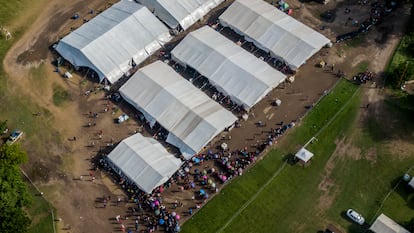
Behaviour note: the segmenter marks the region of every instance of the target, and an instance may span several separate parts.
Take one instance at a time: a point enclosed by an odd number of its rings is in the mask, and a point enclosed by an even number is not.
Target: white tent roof
[[[94,70],[99,76],[100,82],[106,77],[111,83],[115,82],[132,67],[132,59],[137,65],[143,61],[150,55],[171,39],[168,28],[161,22],[145,7],[132,1],[122,0],[109,8],[62,39],[57,45],[56,50],[68,61],[76,67],[88,67]]]
[[[179,148],[187,160],[197,153],[217,135],[225,129],[233,124],[237,119],[233,114],[211,99],[204,93],[191,84],[190,82],[183,78],[170,67],[161,61],[157,61],[139,70],[120,88],[120,93],[126,101],[142,112],[152,127],[157,122],[169,132],[167,142]]]
[[[154,139],[145,137],[138,133],[125,139],[108,155],[108,159],[117,167],[142,190],[148,193],[152,193],[153,189],[163,184],[178,170],[181,164],[181,160],[175,157],[171,154],[158,142]]]
[[[301,160],[306,163],[315,155],[313,153],[304,148],[302,148],[296,153],[295,157]]]
[[[202,75],[206,77],[220,91],[231,97],[233,101],[244,106],[248,110],[262,99],[266,94],[283,81],[287,77],[263,61],[248,52],[208,26],[205,26],[188,34],[172,51],[172,59],[184,65],[188,65],[196,70]]]
[[[137,0],[142,4],[148,7],[159,18],[164,22],[171,28],[177,28],[179,24],[185,31],[188,28],[204,16],[212,9],[225,0]]]
[[[370,230],[376,233],[410,233],[410,232],[385,215],[383,214],[381,214],[375,221],[371,227],[370,226]]]
[[[331,41],[321,34],[274,7],[268,3],[262,0],[236,0],[219,18],[221,24],[230,27],[238,33],[245,36],[245,39],[253,43],[258,47],[263,50],[271,53],[271,55],[283,60],[293,69],[298,69],[309,58],[327,44]]]

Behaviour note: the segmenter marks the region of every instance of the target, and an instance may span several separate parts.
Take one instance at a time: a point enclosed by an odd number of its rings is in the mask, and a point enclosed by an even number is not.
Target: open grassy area
[[[53,87],[53,103],[57,106],[61,106],[65,103],[70,100],[70,96],[69,92],[68,92],[62,87],[56,84]]]
[[[282,165],[286,155],[293,153],[318,132],[352,95],[357,87],[343,80],[335,89],[324,98],[300,124],[304,126],[293,132],[289,135],[289,143],[282,143],[283,145],[272,151],[261,161],[257,164],[243,176],[235,180],[224,188],[220,194],[211,201],[198,213],[184,225],[183,232],[215,232],[221,228],[242,205],[253,196],[261,186],[263,186]],[[291,203],[285,198],[292,198],[297,191],[298,185],[294,184],[302,179],[296,174],[285,173],[288,171],[298,171],[303,173],[304,169],[296,167],[291,167],[289,164],[280,174],[268,187],[274,186],[278,181],[283,183],[277,188],[271,189],[270,196],[266,188],[263,192],[256,200],[262,203],[253,202],[239,217],[244,219],[235,219],[224,232],[233,231],[253,232],[253,228],[267,225],[271,228],[278,220],[286,219],[290,211],[290,216],[296,216],[295,212],[302,208],[292,208],[292,204],[300,206],[299,203]],[[313,162],[310,168],[314,170],[318,173],[316,164]],[[281,178],[287,175],[293,175],[294,180]],[[331,153],[334,149],[334,146],[323,148]],[[318,157],[323,156],[318,154],[316,161],[326,161],[326,158],[322,160]],[[266,216],[271,218],[270,224],[266,224],[267,221]],[[248,219],[255,219],[256,223],[252,224]],[[310,179],[308,175],[305,175],[304,180]],[[265,228],[261,228],[260,232],[266,232]],[[278,218],[278,213],[285,217]],[[279,227],[277,232],[284,232]],[[252,211],[252,216],[247,212]],[[301,186],[306,189],[309,186]],[[278,212],[270,211],[269,208]],[[245,217],[250,224],[247,224]],[[287,204],[289,208],[285,208]],[[240,229],[236,226],[240,225]]]
[[[414,80],[414,32],[407,32],[402,38],[387,68],[387,84],[393,86],[397,86],[402,85],[404,81],[410,80]]]
[[[26,143],[25,149],[29,148],[28,154],[47,155],[47,147],[44,147],[45,142],[58,139],[54,133],[51,133],[52,129],[48,120],[51,116],[47,110],[40,108],[32,103],[29,97],[22,96],[19,92],[19,88],[11,87],[8,81],[8,77],[4,70],[2,61],[0,64],[0,120],[8,119],[8,126],[11,128],[19,128],[25,132],[25,137],[30,138],[30,143]],[[21,37],[23,33],[31,24],[27,22],[34,22],[34,18],[39,16],[38,11],[47,0],[42,0],[34,2],[27,0],[0,0],[0,25],[11,31],[13,39],[5,41],[4,35],[0,36],[0,60],[3,61],[6,54],[13,44]],[[29,229],[28,233],[44,233],[53,232],[52,220],[47,203],[43,198],[34,195],[34,191],[30,190],[33,195],[33,205],[27,210],[32,219],[32,223]],[[42,118],[34,118],[32,114],[36,112],[44,113]]]
[[[21,94],[19,88],[11,84],[8,80],[10,78],[5,72],[3,66],[3,61],[0,64],[0,120],[8,120],[8,125],[10,129],[18,128],[25,132],[25,138],[31,140],[22,140],[23,148],[27,150],[28,154],[34,156],[45,156],[49,155],[48,148],[45,146],[47,143],[59,141],[61,138],[51,126],[53,116],[47,109],[40,107],[32,102],[29,96],[25,96]],[[18,0],[12,1],[4,0],[0,0],[0,25],[5,27],[12,32],[12,39],[7,41],[3,38],[0,38],[0,60],[2,61],[14,42],[16,42],[30,25],[28,22],[34,22],[34,19],[39,16],[38,12],[47,0],[40,0],[35,2],[26,0]],[[32,69],[30,73],[32,79],[36,79],[40,84],[35,84],[34,87],[39,88],[44,79],[44,64],[37,69]],[[34,117],[34,113],[41,113],[41,117]]]
[[[362,72],[364,72],[368,70],[370,62],[369,64],[369,61],[365,60],[363,62],[362,60],[359,64],[358,62],[357,69],[357,73]]]
[[[317,232],[324,229],[328,223],[333,223],[349,232],[364,232],[367,226],[361,227],[348,220],[344,213],[349,208],[357,209],[370,224],[375,216],[382,200],[393,186],[396,180],[414,163],[414,159],[409,157],[398,157],[383,144],[375,140],[382,133],[380,122],[371,122],[360,130],[356,116],[360,108],[358,88],[347,82],[342,82],[318,104],[294,131],[289,134],[280,145],[242,177],[237,178],[224,188],[221,193],[212,200],[182,227],[184,232]],[[298,165],[286,165],[276,177],[271,177],[284,165],[284,157],[295,152],[324,126],[342,108],[332,122],[317,136],[318,141],[306,147],[316,155],[310,166],[304,168]],[[385,203],[383,211],[398,222],[403,223],[414,216],[414,211],[407,206],[400,194],[392,193],[397,197]],[[256,193],[270,178],[275,178],[257,195]],[[241,208],[245,208],[237,215],[233,216]],[[250,200],[249,206],[244,204]],[[401,208],[406,209],[399,214]],[[344,105],[349,100],[348,104]]]
[[[28,233],[41,233],[54,232],[52,221],[54,221],[49,205],[46,201],[42,196],[38,195],[38,191],[32,186],[28,184],[30,193],[32,197],[32,205],[27,211],[32,221],[31,225],[28,230]]]

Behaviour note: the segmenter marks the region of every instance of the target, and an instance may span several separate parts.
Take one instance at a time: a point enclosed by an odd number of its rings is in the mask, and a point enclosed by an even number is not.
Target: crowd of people
[[[134,218],[136,231],[140,228],[146,232],[160,231],[175,233],[180,231],[180,221],[182,213],[187,216],[191,215],[198,209],[213,195],[219,191],[219,186],[226,183],[235,177],[241,176],[246,168],[257,161],[257,159],[267,147],[273,145],[277,140],[281,136],[289,129],[295,126],[294,120],[286,125],[283,121],[279,123],[277,128],[272,128],[268,131],[262,130],[266,138],[250,149],[247,147],[233,150],[225,149],[219,146],[208,150],[204,153],[197,154],[190,160],[185,161],[179,170],[165,183],[157,188],[150,194],[144,192],[105,156],[114,148],[112,147],[102,148],[94,163],[95,169],[100,169],[104,171],[124,190],[128,197],[126,200],[135,206],[129,209],[129,214],[117,221],[122,224],[122,219],[130,218]],[[177,212],[176,207],[183,207],[183,203],[177,200],[172,203],[165,203],[162,197],[162,193],[169,188],[177,189],[181,192],[185,192],[198,193],[191,197],[193,206],[185,206],[184,212]],[[102,198],[102,205],[106,206],[105,198]],[[230,138],[222,139],[223,140],[232,140]]]
[[[353,81],[358,84],[364,84],[368,81],[372,81],[374,78],[374,74],[372,72],[366,71],[365,72],[361,72],[356,75],[353,77]]]
[[[348,21],[352,21],[352,25],[357,26],[359,29],[337,36],[337,43],[346,40],[351,39],[357,36],[361,33],[367,32],[375,25],[380,23],[384,17],[388,14],[397,6],[395,2],[391,1],[386,1],[384,4],[379,2],[378,0],[375,0],[370,4],[371,8],[369,12],[369,16],[361,24],[358,20],[351,18],[353,17],[348,17],[347,25]],[[371,2],[367,0],[359,1],[359,5],[367,5]],[[345,10],[345,14],[350,14],[352,9],[347,8]]]

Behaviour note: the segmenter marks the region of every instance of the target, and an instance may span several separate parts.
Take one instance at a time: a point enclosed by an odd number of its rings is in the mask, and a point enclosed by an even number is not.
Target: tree
[[[5,129],[6,131],[7,125],[7,120],[0,122],[0,135]]]
[[[25,207],[30,206],[31,199],[27,189],[27,187],[20,174],[19,165],[27,161],[27,156],[25,152],[21,150],[18,144],[9,145],[5,144],[0,147],[0,223],[0,232],[5,233],[13,232],[14,233],[26,232],[28,226],[30,225],[31,221],[23,209]]]

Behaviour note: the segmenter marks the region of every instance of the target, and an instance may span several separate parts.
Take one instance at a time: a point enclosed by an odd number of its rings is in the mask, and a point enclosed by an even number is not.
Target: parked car
[[[363,225],[365,221],[365,220],[362,216],[362,215],[357,212],[356,211],[352,209],[348,209],[346,212],[346,215],[352,220],[360,225]]]
[[[123,114],[117,118],[117,123],[121,124],[123,122],[129,119],[129,116],[127,114]]]
[[[8,144],[12,144],[18,140],[23,136],[23,132],[19,130],[14,130],[9,137],[7,141]]]

